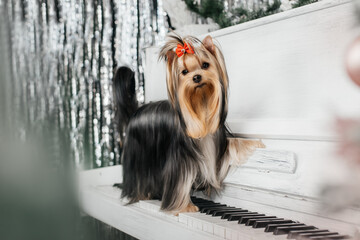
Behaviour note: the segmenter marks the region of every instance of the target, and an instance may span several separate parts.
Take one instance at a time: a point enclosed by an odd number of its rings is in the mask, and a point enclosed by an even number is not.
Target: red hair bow
[[[185,42],[184,41],[184,46],[183,46],[180,44],[177,45],[176,52],[177,56],[180,57],[184,54],[186,53],[193,54],[194,54],[194,52],[190,44],[188,44]]]

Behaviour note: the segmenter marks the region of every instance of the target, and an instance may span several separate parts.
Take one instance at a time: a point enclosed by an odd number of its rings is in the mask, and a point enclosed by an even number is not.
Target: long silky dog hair
[[[118,68],[114,75],[113,84],[113,96],[115,104],[115,118],[120,139],[120,145],[123,146],[125,135],[126,128],[129,121],[131,117],[138,107],[138,102],[136,97],[135,84],[135,73],[129,68],[125,66],[121,66],[123,67]]]
[[[207,193],[219,190],[229,168],[229,157],[231,153],[228,148],[229,142],[227,138],[228,131],[225,125],[227,113],[227,98],[228,78],[223,57],[220,50],[213,42],[210,36],[206,37],[202,42],[198,39],[193,37],[182,38],[176,35],[172,35],[161,50],[159,57],[167,62],[167,87],[169,100],[148,103],[138,108],[138,104],[135,98],[134,83],[134,74],[128,67],[122,67],[117,70],[113,81],[116,112],[120,135],[125,136],[122,155],[123,173],[123,182],[122,197],[127,197],[130,203],[148,199],[162,199],[161,209],[168,211],[181,211],[191,204],[190,195],[192,190],[203,190]],[[183,52],[183,56],[177,55],[174,50],[178,48]],[[193,51],[192,55],[183,50],[186,46]],[[127,133],[122,134],[125,128]]]

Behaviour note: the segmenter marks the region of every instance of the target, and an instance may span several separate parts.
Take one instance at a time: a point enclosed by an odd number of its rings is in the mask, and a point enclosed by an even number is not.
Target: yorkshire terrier
[[[174,213],[198,211],[198,209],[191,201],[190,197],[192,190],[202,190],[206,193],[219,192],[231,165],[240,165],[257,147],[265,147],[261,141],[232,138],[225,124],[227,113],[227,92],[229,83],[223,55],[218,46],[214,44],[211,36],[207,36],[202,42],[198,39],[190,36],[183,38],[172,34],[159,53],[159,59],[165,59],[167,66],[167,87],[169,100],[148,103],[135,110],[137,106],[135,95],[134,74],[129,68],[123,67],[119,68],[114,77],[114,88],[119,131],[121,135],[120,139],[124,140],[122,157],[123,171],[123,182],[122,197],[127,197],[130,204],[140,200],[157,199],[162,201],[160,209]],[[121,134],[126,127],[126,134]]]

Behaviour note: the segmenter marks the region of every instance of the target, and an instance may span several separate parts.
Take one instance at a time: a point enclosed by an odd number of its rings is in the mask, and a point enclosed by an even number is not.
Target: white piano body
[[[341,158],[335,154],[338,147],[334,126],[336,117],[360,117],[360,90],[348,79],[344,65],[344,55],[348,45],[359,32],[356,27],[356,18],[352,1],[344,0],[325,0],[320,2],[236,26],[210,33],[220,44],[226,60],[230,82],[228,125],[237,136],[253,138],[261,138],[267,147],[256,152],[247,163],[231,172],[227,178],[224,191],[221,196],[213,196],[214,200],[231,205],[255,211],[295,220],[323,228],[354,236],[356,229],[360,224],[360,210],[354,207],[349,207],[335,213],[324,213],[320,192],[326,185],[341,184],[347,181],[358,181]],[[213,223],[205,219],[196,219],[197,215],[185,214],[175,217],[159,212],[156,201],[145,201],[129,206],[124,206],[119,197],[119,191],[111,186],[115,183],[120,183],[122,179],[121,165],[81,172],[81,199],[84,212],[139,239],[285,239],[265,232],[239,226],[235,222]],[[167,99],[165,80],[165,65],[157,61],[157,47],[147,49],[145,78],[146,102]],[[212,231],[207,231],[202,224],[211,224]]]

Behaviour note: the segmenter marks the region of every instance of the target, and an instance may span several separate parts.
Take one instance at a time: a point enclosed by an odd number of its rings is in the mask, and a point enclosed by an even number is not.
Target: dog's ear
[[[173,62],[176,55],[177,54],[173,51],[171,50],[166,53],[167,61],[168,65],[172,65]]]
[[[211,36],[209,35],[205,37],[202,42],[205,48],[213,55],[217,54],[216,53],[215,50],[216,52],[216,48],[214,44]]]
[[[171,103],[175,106],[175,102],[176,98],[175,95],[176,83],[175,78],[176,80],[176,74],[173,63],[174,63],[176,54],[174,51],[171,50],[166,53],[167,63],[167,87],[169,99]]]
[[[226,120],[225,119],[227,111],[227,99],[228,79],[227,71],[226,69],[224,57],[221,51],[218,46],[214,44],[212,37],[209,35],[203,39],[202,44],[215,58],[218,64],[217,63],[218,70],[220,74],[220,79],[222,80],[223,86],[224,95],[223,108],[222,112],[225,113],[222,117],[221,123]]]

